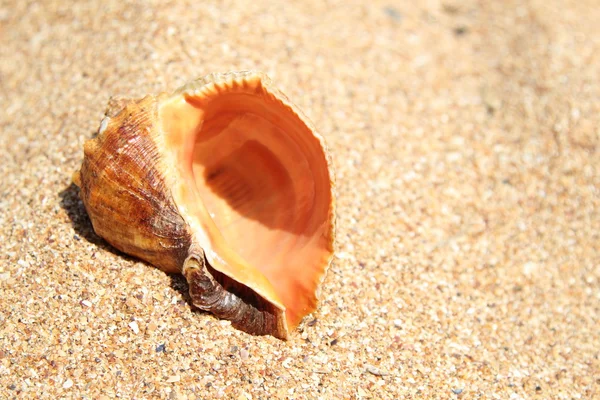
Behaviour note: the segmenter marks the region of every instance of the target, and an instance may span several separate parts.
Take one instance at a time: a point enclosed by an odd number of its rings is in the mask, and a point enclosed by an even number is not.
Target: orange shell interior
[[[243,284],[245,279],[253,280],[260,285],[262,279],[244,278],[247,272],[262,274],[272,288],[257,288],[260,295],[273,291],[277,299],[268,299],[284,305],[288,327],[295,327],[303,316],[316,308],[316,291],[333,254],[333,204],[332,185],[327,158],[320,137],[316,135],[284,97],[264,86],[259,75],[226,82],[210,83],[197,90],[182,93],[184,100],[167,103],[168,110],[162,111],[163,129],[169,130],[168,135],[176,131],[185,147],[181,160],[184,166],[188,166],[188,175],[212,223],[202,222],[203,230],[219,230],[207,233],[209,237],[221,236],[223,240],[212,240],[210,245],[219,256],[227,275],[237,275],[236,270],[247,270],[232,278]],[[231,265],[237,262],[244,264],[237,267]],[[181,118],[188,113],[192,118]]]

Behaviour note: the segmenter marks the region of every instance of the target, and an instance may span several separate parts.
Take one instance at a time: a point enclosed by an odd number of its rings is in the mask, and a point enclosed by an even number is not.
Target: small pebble
[[[463,26],[459,26],[459,27],[454,28],[454,31],[453,29],[455,35],[460,36],[464,35],[464,34],[468,33],[468,28],[467,28]]]
[[[463,391],[463,389],[462,388],[458,388],[456,389],[452,389],[452,392],[457,395],[461,394]]]
[[[156,346],[155,350],[157,353],[162,352],[166,352],[166,348],[165,344],[158,344],[160,345]]]
[[[247,350],[245,349],[241,349],[240,352],[240,358],[243,360],[247,360],[249,358],[249,354]]]
[[[132,321],[134,322],[130,322],[129,325],[132,330],[135,334],[138,334],[140,332],[139,327],[136,321]]]
[[[155,321],[151,321],[151,322],[147,324],[146,329],[147,332],[150,333],[154,332],[158,327],[158,326]]]
[[[126,300],[126,305],[132,308],[136,308],[140,306],[140,303],[134,296],[130,297]]]
[[[402,15],[400,13],[396,8],[388,6],[384,8],[384,13],[390,17],[393,20],[397,22],[401,20],[402,19]]]
[[[379,369],[373,366],[368,365],[366,368],[366,371],[371,374],[377,376],[383,376],[388,375]]]
[[[238,396],[238,400],[252,400],[252,396],[249,393],[243,392]]]
[[[83,300],[82,302],[81,300],[81,305],[88,307],[91,307],[92,305],[92,303],[91,302],[87,300]]]
[[[174,376],[170,376],[167,380],[168,383],[172,383],[179,382],[180,380],[180,376],[178,375],[172,375]]]
[[[71,379],[67,379],[63,384],[62,386],[64,389],[68,389],[72,387],[73,385],[73,381]]]

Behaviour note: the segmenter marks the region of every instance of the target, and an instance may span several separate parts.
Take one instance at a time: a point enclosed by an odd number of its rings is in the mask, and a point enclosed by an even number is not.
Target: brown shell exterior
[[[110,119],[105,129],[107,134],[101,133],[95,138],[86,142],[84,150],[85,156],[80,172],[81,198],[91,219],[95,232],[121,251],[145,260],[165,271],[172,272],[179,272],[187,255],[191,242],[191,236],[186,223],[180,215],[167,187],[165,178],[158,167],[159,152],[153,137],[154,129],[152,125],[157,117],[157,102],[153,96],[148,96],[138,101],[130,101],[116,117]],[[129,146],[135,146],[137,151],[125,151]]]

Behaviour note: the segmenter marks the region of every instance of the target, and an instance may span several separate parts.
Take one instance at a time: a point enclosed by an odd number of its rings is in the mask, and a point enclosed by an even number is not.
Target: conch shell
[[[100,126],[98,135],[85,143],[83,164],[73,177],[96,233],[119,250],[142,259],[169,273],[182,273],[187,280],[193,305],[230,321],[237,328],[252,334],[268,334],[284,339],[317,304],[317,292],[332,258],[334,247],[334,189],[331,163],[323,140],[306,118],[282,93],[273,87],[266,75],[256,72],[234,72],[210,75],[187,84],[172,94],[148,95],[142,99],[122,102],[120,112],[109,111]]]

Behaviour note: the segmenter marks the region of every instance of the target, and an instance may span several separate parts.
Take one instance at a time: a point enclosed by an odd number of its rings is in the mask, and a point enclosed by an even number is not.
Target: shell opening
[[[330,218],[332,203],[331,183],[326,156],[319,138],[289,104],[275,95],[263,85],[259,77],[251,77],[239,82],[222,82],[206,85],[197,91],[184,93],[187,113],[197,113],[197,124],[184,128],[194,130],[184,161],[190,163],[195,186],[205,207],[230,249],[264,275],[285,307],[288,324],[294,326],[317,305],[315,291],[321,280],[332,253],[331,226]]]

